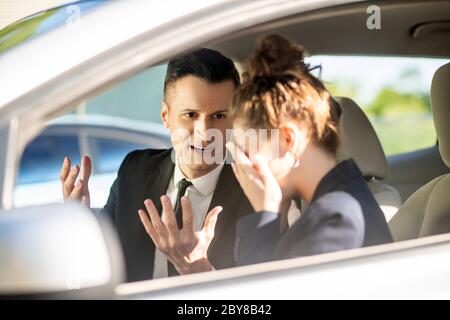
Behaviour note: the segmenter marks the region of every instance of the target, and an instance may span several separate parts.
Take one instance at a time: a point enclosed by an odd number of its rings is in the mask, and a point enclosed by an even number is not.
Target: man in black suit
[[[164,98],[161,115],[165,127],[170,129],[174,149],[164,150],[137,150],[128,154],[120,166],[117,178],[111,188],[108,200],[101,213],[110,217],[116,227],[124,252],[128,281],[134,281],[225,268],[234,266],[233,256],[236,222],[242,215],[252,212],[252,208],[235,178],[229,164],[224,164],[226,129],[233,127],[228,112],[235,88],[239,85],[239,75],[232,61],[214,50],[201,49],[169,62],[164,87]],[[76,199],[89,206],[88,180],[91,172],[91,161],[86,155],[82,160],[81,170],[77,165],[71,169],[70,159],[65,158],[61,172],[64,200]],[[209,134],[215,132],[214,138]]]

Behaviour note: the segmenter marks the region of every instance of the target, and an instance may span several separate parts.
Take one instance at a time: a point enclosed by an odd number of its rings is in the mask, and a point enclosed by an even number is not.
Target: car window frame
[[[234,27],[230,27],[214,34],[213,29],[205,31],[201,30],[196,34],[190,28],[184,29],[179,26],[171,30],[172,39],[178,39],[165,48],[158,41],[166,42],[170,35],[166,34],[159,36],[160,29],[146,33],[144,37],[139,37],[105,52],[75,68],[69,72],[54,79],[40,88],[37,92],[32,93],[15,101],[9,107],[23,103],[27,105],[32,105],[35,109],[27,115],[16,112],[22,125],[17,128],[12,128],[14,147],[10,147],[8,151],[16,160],[20,155],[20,149],[38,130],[42,120],[47,120],[56,113],[68,110],[79,101],[91,97],[116,83],[121,79],[144,68],[161,62],[170,57],[187,49],[187,43],[190,43],[189,47],[202,44],[207,40],[216,39],[230,34],[234,31],[241,30],[240,24],[245,21],[248,25],[267,21],[265,17],[266,12],[262,12],[251,20],[236,19]],[[177,287],[176,279],[162,279],[150,286],[155,290],[161,290]],[[190,285],[200,284],[215,281],[205,275],[193,275]],[[286,10],[293,14],[298,12],[287,6],[279,9],[274,13],[282,15]],[[213,272],[209,277],[216,275],[233,276],[228,270]],[[5,208],[11,208],[8,200],[2,194],[2,203]],[[185,21],[189,23],[191,19],[197,19],[198,15],[175,21],[179,23]],[[118,52],[128,45],[133,46],[133,50],[127,50],[122,55]],[[8,170],[16,171],[14,165],[15,161],[8,161]],[[273,262],[266,271],[271,269],[278,270],[278,262]],[[42,91],[55,84],[54,90],[46,93]],[[79,89],[71,91],[67,89],[75,88],[77,84],[83,84]],[[419,245],[426,239],[419,239],[412,244]],[[385,245],[386,250],[391,250],[395,244]],[[340,252],[335,254],[340,260],[345,252]],[[360,252],[369,252],[372,248],[362,248]],[[96,79],[100,70],[106,73]],[[144,42],[142,46],[137,45],[138,40]],[[304,6],[312,11],[312,6]],[[264,269],[265,265],[255,266]],[[52,104],[45,107],[44,102]],[[183,34],[189,35],[186,38],[182,37]],[[271,18],[276,20],[276,14]],[[31,98],[38,98],[33,102]],[[31,126],[34,120],[36,125]],[[154,37],[152,42],[149,37]],[[308,260],[311,258],[299,258]],[[288,261],[292,264],[296,261]],[[113,57],[108,55],[118,55]],[[140,58],[134,60],[136,56]]]

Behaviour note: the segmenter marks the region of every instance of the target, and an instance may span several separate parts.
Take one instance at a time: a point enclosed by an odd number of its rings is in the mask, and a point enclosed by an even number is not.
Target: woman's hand
[[[256,212],[263,211],[280,212],[283,205],[282,192],[276,179],[272,173],[266,160],[259,155],[255,155],[253,163],[241,149],[241,148],[232,142],[227,142],[227,148],[230,152],[235,162],[231,164],[236,177],[244,192]]]

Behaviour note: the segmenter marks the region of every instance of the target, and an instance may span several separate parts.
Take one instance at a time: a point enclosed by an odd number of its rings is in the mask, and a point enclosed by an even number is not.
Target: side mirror
[[[76,203],[70,204],[57,204],[29,207],[0,212],[0,298],[75,299],[110,299],[115,297],[114,291],[116,285],[124,280],[124,267],[122,254],[119,242],[115,232],[109,222],[99,218],[88,209]]]

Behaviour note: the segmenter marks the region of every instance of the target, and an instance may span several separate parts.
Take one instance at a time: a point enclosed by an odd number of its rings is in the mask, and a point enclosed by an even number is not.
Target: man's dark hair
[[[185,55],[174,59],[169,62],[164,84],[164,98],[166,95],[167,91],[171,84],[175,83],[180,78],[190,75],[195,76],[210,83],[218,83],[230,80],[233,82],[236,87],[240,85],[240,76],[232,60],[226,57],[217,51],[205,48],[202,48]]]

